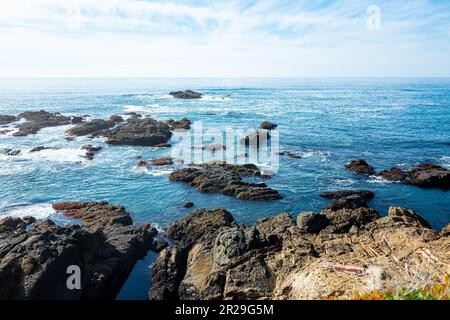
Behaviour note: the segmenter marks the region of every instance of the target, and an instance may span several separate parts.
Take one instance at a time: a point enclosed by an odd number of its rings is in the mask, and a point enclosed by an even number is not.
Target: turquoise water
[[[0,114],[17,114],[23,111],[40,109],[72,115],[86,115],[105,118],[111,115],[134,111],[163,120],[172,118],[179,119],[185,116],[194,121],[201,120],[205,128],[229,126],[242,129],[255,128],[263,121],[269,120],[279,124],[281,147],[302,154],[302,159],[281,158],[280,171],[267,183],[286,197],[280,201],[262,203],[241,201],[222,195],[202,194],[184,184],[169,182],[165,169],[145,171],[136,169],[137,157],[151,158],[170,155],[170,149],[158,150],[149,148],[108,146],[100,139],[89,140],[84,138],[71,142],[64,140],[64,132],[68,127],[47,128],[35,135],[22,138],[0,135],[0,147],[25,150],[18,157],[0,156],[0,215],[35,213],[43,217],[53,214],[48,204],[56,201],[79,200],[102,200],[123,204],[132,215],[136,223],[150,222],[162,227],[190,211],[179,207],[184,201],[193,201],[197,207],[213,208],[220,207],[230,210],[238,222],[251,223],[257,219],[288,211],[295,215],[301,211],[319,211],[327,202],[318,197],[319,192],[347,188],[365,188],[376,192],[376,197],[370,205],[383,213],[392,205],[414,209],[427,219],[434,228],[441,228],[450,221],[450,192],[434,189],[422,189],[376,179],[356,176],[345,170],[344,164],[352,159],[364,158],[378,170],[396,166],[407,168],[425,161],[450,167],[450,79],[66,79],[4,80],[0,82]],[[121,294],[120,298],[144,298],[148,289],[151,257],[147,257],[138,266]],[[176,100],[167,95],[169,91],[193,88],[206,94],[206,99],[192,101]],[[104,147],[92,162],[83,161],[79,146],[88,143]],[[60,147],[60,151],[48,151],[30,155],[25,151],[38,145]]]

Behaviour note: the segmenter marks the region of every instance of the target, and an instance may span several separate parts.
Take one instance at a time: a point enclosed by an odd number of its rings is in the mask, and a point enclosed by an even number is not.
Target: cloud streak
[[[450,76],[449,54],[450,4],[446,1],[380,1],[376,3],[382,10],[382,30],[368,30],[366,24],[368,16],[366,9],[374,1],[288,1],[284,0],[248,1],[170,1],[114,0],[89,1],[85,0],[1,0],[0,5],[0,40],[3,48],[0,52],[0,71],[3,76],[206,76],[210,77],[313,76]]]

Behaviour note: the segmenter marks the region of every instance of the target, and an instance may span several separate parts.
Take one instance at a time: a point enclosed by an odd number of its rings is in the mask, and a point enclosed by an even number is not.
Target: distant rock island
[[[201,93],[190,90],[185,90],[187,91],[180,91],[170,92],[170,95],[175,98],[180,99],[201,99],[204,95]]]

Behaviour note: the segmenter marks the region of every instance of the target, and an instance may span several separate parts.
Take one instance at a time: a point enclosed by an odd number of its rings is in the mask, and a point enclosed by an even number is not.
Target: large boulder
[[[406,183],[422,187],[446,188],[450,188],[450,170],[440,166],[434,164],[424,163],[425,164],[420,164],[412,169],[408,173],[409,177],[406,181]]]
[[[182,91],[170,92],[170,95],[175,98],[180,99],[200,99],[204,96],[202,95],[204,94],[190,90],[185,90],[187,91]]]
[[[37,221],[32,218],[6,218],[0,221],[0,281],[2,288],[0,292],[0,299],[113,299],[127,278],[138,259],[142,258],[153,245],[153,240],[156,230],[147,226],[133,226],[131,218],[122,206],[112,206],[105,202],[69,202],[53,204],[54,209],[67,216],[82,219],[82,226],[77,225],[59,226],[49,220]],[[68,271],[72,265],[81,268],[81,289],[70,290],[67,286]]]
[[[367,175],[371,175],[375,174],[375,171],[373,167],[368,164],[365,160],[361,159],[357,160],[354,160],[346,164],[346,168],[351,171],[358,174]]]
[[[219,193],[234,196],[238,199],[245,200],[275,200],[283,198],[276,190],[270,188],[264,183],[252,183],[243,181],[242,177],[262,177],[261,173],[257,167],[251,164],[243,165],[235,165],[219,162],[201,164],[197,167],[193,167],[178,169],[171,173],[169,177],[170,181],[180,181],[188,183],[199,191],[205,193]]]
[[[25,122],[17,124],[15,127],[19,130],[12,135],[16,136],[26,136],[31,134],[35,134],[43,128],[48,127],[67,125],[71,123],[71,117],[64,116],[59,113],[52,113],[42,110],[41,111],[33,112],[30,111],[22,113],[17,116],[18,119],[24,119]]]

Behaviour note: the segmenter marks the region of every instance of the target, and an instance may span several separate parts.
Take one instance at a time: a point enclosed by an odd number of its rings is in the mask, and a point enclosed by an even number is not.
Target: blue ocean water
[[[288,211],[294,215],[304,211],[319,211],[327,201],[318,197],[319,192],[349,188],[363,188],[375,191],[376,197],[370,205],[384,214],[389,206],[399,206],[415,210],[428,220],[436,230],[450,222],[450,192],[436,189],[424,189],[376,179],[357,176],[345,170],[344,164],[353,159],[364,158],[378,170],[396,166],[407,169],[421,162],[432,162],[450,168],[450,79],[185,79],[0,79],[0,114],[17,114],[24,111],[41,109],[71,115],[88,115],[102,118],[133,111],[162,120],[188,118],[194,121],[202,120],[205,128],[221,128],[225,125],[240,129],[257,128],[262,121],[268,120],[279,124],[281,148],[294,151],[304,157],[300,160],[282,157],[278,174],[268,181],[269,186],[279,190],[285,199],[272,202],[248,202],[217,194],[201,194],[185,184],[169,182],[164,169],[145,172],[136,169],[137,157],[152,158],[170,155],[170,149],[157,150],[149,148],[108,146],[100,139],[89,140],[82,137],[70,143],[64,139],[64,132],[68,127],[47,128],[35,135],[19,138],[0,134],[0,148],[27,150],[38,145],[53,146],[62,149],[15,156],[0,156],[0,216],[8,214],[24,215],[32,212],[42,217],[52,214],[49,204],[53,202],[74,200],[87,201],[105,200],[124,205],[137,223],[150,222],[162,228],[190,211],[179,207],[184,201],[193,201],[197,208],[227,208],[240,223],[252,223],[257,219]],[[154,258],[151,254],[137,265],[118,298],[145,298],[149,286],[150,266]],[[171,90],[196,89],[206,94],[205,99],[190,101],[176,100],[167,95]],[[84,161],[79,146],[88,143],[104,147],[92,162]]]

